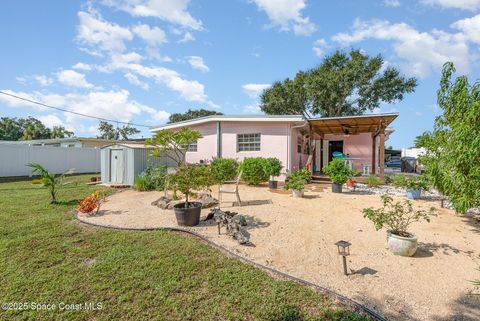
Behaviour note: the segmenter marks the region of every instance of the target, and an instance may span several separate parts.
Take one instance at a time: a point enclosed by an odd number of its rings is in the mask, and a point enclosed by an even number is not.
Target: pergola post
[[[375,133],[372,133],[372,166],[371,173],[374,174],[376,173],[376,137],[377,137]]]
[[[382,128],[379,135],[380,135],[379,148],[379,167],[380,165],[379,173],[380,171],[379,175],[382,180],[384,179],[384,175],[385,155],[385,132],[384,128]]]

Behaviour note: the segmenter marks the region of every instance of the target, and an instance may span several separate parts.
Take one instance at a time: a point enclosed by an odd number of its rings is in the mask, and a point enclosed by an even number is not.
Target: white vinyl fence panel
[[[48,170],[57,173],[61,173],[70,169],[74,169],[74,173],[95,173],[100,172],[100,149],[90,148],[72,148],[58,147],[36,146],[12,145],[0,145],[0,177],[27,176],[31,176],[31,168],[26,165],[30,163],[39,163]]]

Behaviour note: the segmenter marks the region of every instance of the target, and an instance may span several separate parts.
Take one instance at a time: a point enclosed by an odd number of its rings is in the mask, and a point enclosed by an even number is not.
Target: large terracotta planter
[[[304,195],[304,189],[300,190],[292,190],[292,196],[296,198],[302,198]]]
[[[414,255],[418,247],[416,235],[413,234],[409,237],[405,237],[394,234],[389,230],[387,233],[387,240],[390,251],[396,255],[409,257]]]
[[[200,216],[202,207],[202,203],[198,202],[189,202],[189,207],[185,209],[185,203],[183,202],[174,205],[174,210],[177,220],[177,224],[181,226],[195,226],[199,224]]]

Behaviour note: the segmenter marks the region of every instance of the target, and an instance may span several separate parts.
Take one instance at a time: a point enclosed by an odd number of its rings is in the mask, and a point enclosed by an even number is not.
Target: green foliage
[[[445,63],[439,89],[437,95],[438,106],[443,110],[443,114],[436,117],[433,132],[426,132],[416,140],[417,146],[426,148],[426,155],[420,157],[420,162],[425,165],[425,173],[435,188],[448,197],[457,212],[462,213],[471,208],[480,207],[480,81],[470,85],[466,76],[462,76],[453,81],[452,76],[455,71],[453,63]]]
[[[429,186],[429,184],[425,176],[413,176],[408,178],[407,178],[405,182],[405,187],[409,190],[424,190],[424,191],[428,190]]]
[[[300,71],[293,80],[288,79],[276,82],[261,94],[261,110],[268,114],[288,114],[319,115],[325,117],[349,115],[358,115],[376,109],[383,103],[393,103],[403,100],[404,94],[413,92],[418,83],[415,78],[406,78],[397,70],[392,67],[387,67],[382,72],[383,60],[380,55],[373,57],[364,54],[359,50],[353,50],[349,53],[338,51],[327,57],[319,66],[305,72]]]
[[[223,113],[215,111],[212,111],[204,109],[194,110],[189,109],[184,113],[175,113],[170,115],[168,123],[174,123],[182,121],[204,117],[212,115],[223,115]]]
[[[235,159],[219,158],[215,158],[210,164],[210,168],[212,177],[217,184],[221,184],[226,181],[233,180],[236,178],[238,170],[238,164]]]
[[[128,140],[130,135],[134,135],[140,133],[138,129],[129,125],[125,125],[121,127],[115,127],[111,124],[105,121],[100,121],[98,129],[100,133],[100,136],[97,136],[97,138],[113,140]]]
[[[244,159],[239,166],[239,170],[242,171],[242,180],[251,185],[257,185],[260,183],[268,181],[269,177],[268,173],[265,171],[266,163],[266,159],[261,157],[250,157]]]
[[[193,191],[198,190],[205,187],[210,184],[210,180],[208,176],[209,167],[204,165],[181,165],[177,170],[173,177],[176,188],[186,196],[185,207],[188,208],[189,206],[189,197]]]
[[[295,190],[299,191],[303,189],[304,187],[309,181],[311,177],[310,172],[304,169],[301,169],[287,175],[287,180],[284,189],[289,190]]]
[[[281,170],[283,167],[281,161],[277,158],[267,158],[265,162],[265,171],[270,177],[273,181],[273,178],[280,175],[281,174]]]
[[[135,180],[135,188],[140,191],[160,190],[164,189],[166,185],[167,167],[163,165],[157,164],[149,164],[143,173],[140,174]]]
[[[377,175],[372,174],[368,176],[367,181],[367,186],[371,188],[373,187],[377,187],[381,185],[381,183],[382,183],[380,179]]]
[[[402,174],[398,174],[393,177],[393,183],[395,187],[405,187],[406,185],[407,179],[406,175]]]
[[[32,169],[32,175],[38,175],[41,177],[40,180],[44,187],[47,187],[50,193],[51,200],[50,203],[57,203],[57,194],[58,190],[61,186],[65,185],[65,176],[69,174],[73,173],[73,169],[71,169],[58,176],[54,172],[50,172],[46,170],[43,166],[38,163],[31,163],[26,166],[33,168]]]
[[[157,132],[151,139],[147,139],[145,143],[148,145],[154,146],[155,148],[151,155],[155,157],[163,155],[171,159],[176,163],[177,167],[185,164],[185,147],[195,142],[202,137],[201,132],[193,130],[187,127],[185,127],[177,131],[167,130],[164,129]]]
[[[72,137],[74,133],[65,129],[63,126],[55,126],[51,129],[46,127],[41,121],[29,116],[26,118],[14,118],[4,117],[0,118],[0,140],[10,140],[14,141],[21,140],[44,139],[59,138]]]
[[[372,221],[377,231],[385,227],[390,230],[393,234],[401,236],[408,237],[411,235],[408,231],[408,227],[414,222],[418,222],[422,220],[430,222],[430,216],[435,215],[435,210],[432,206],[429,211],[421,210],[414,210],[411,202],[408,200],[393,202],[393,198],[386,194],[381,196],[383,207],[378,209],[368,208],[363,209],[364,216]]]
[[[344,184],[349,178],[353,176],[354,172],[346,165],[344,160],[339,158],[334,158],[327,166],[323,167],[323,172],[329,176],[333,183],[338,184]]]

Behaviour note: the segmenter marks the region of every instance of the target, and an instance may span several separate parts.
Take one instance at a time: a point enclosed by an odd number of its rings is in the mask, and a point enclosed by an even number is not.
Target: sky
[[[480,0],[339,0],[335,1],[317,0],[109,0],[97,1],[51,0],[47,1],[3,0],[0,12],[1,65],[0,90],[50,105],[94,116],[150,126],[166,123],[170,114],[191,109],[206,108],[229,114],[260,114],[258,94],[275,81],[294,77],[296,72],[317,66],[325,56],[337,50],[360,49],[370,55],[382,54],[386,65],[398,68],[404,75],[418,77],[418,88],[400,103],[385,105],[373,112],[399,112],[400,116],[391,124],[395,130],[386,144],[396,148],[411,147],[416,136],[433,127],[434,118],[441,112],[436,103],[436,96],[442,65],[447,61],[454,61],[458,75],[468,75],[471,83],[479,78]],[[98,121],[30,104],[0,95],[0,117],[36,117],[49,126],[62,125],[79,136],[97,136]],[[142,126],[140,136],[151,137],[148,128]]]

